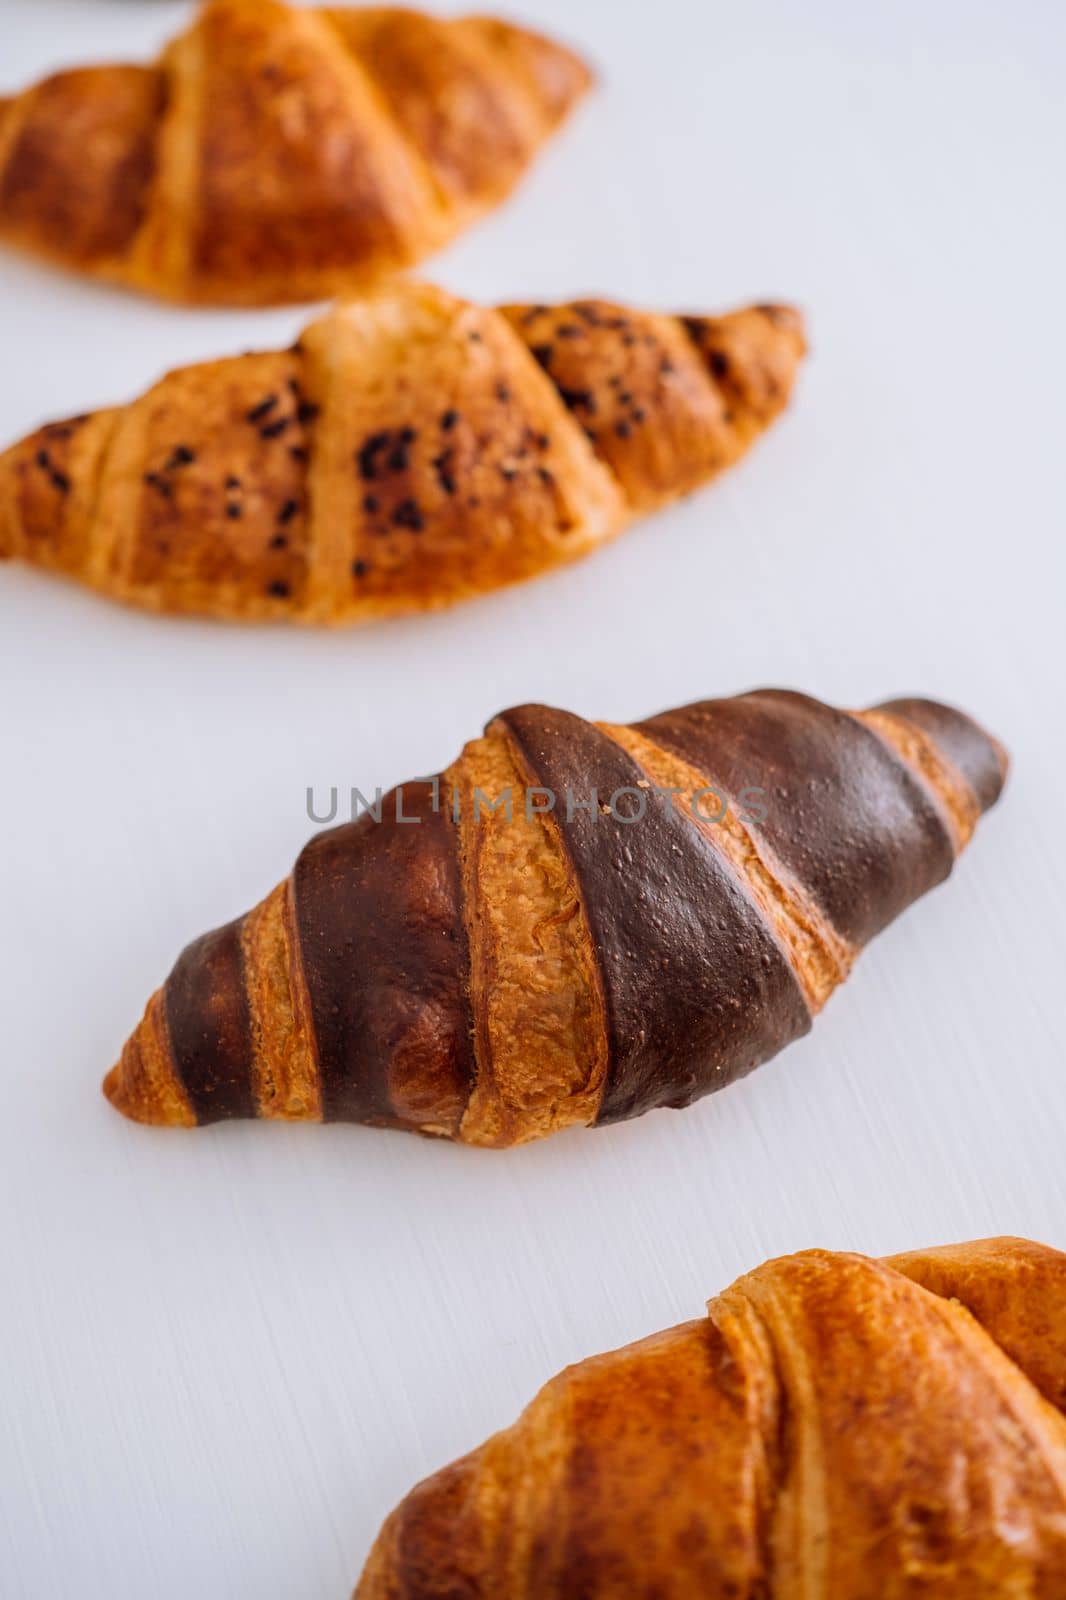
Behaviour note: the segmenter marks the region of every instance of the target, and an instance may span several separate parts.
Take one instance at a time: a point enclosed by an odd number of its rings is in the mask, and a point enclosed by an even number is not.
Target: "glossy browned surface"
[[[364,1122],[432,1124],[436,1132],[455,1134],[474,1076],[468,944],[461,911],[455,826],[430,783],[409,783],[383,797],[380,822],[368,813],[357,822],[319,835],[303,850],[294,870],[295,921],[312,1009],[325,1119]]]
[[[152,66],[107,65],[60,73],[0,104],[0,237],[58,262],[169,298],[202,303],[259,304],[320,298],[376,280],[439,247],[505,197],[591,81],[587,66],[562,45],[493,18],[442,19],[403,9],[305,8],[271,0],[208,0]]]
[[[544,786],[556,796],[556,816],[589,922],[600,965],[606,1003],[609,1049],[607,1080],[597,1120],[607,1122],[635,1116],[660,1104],[683,1105],[751,1070],[808,1029],[811,1019],[787,959],[744,889],[706,835],[667,800],[648,789],[644,771],[611,739],[580,717],[542,706],[523,706],[507,712],[499,719],[517,746],[529,783]]]
[[[210,6],[204,14],[189,77],[194,74],[201,121],[191,241],[191,276],[211,286],[211,298],[223,298],[226,283],[260,279],[279,284],[311,274],[343,276],[346,268],[359,274],[413,259],[434,200],[419,158],[389,119],[379,115],[377,104],[331,29],[303,26],[308,21],[272,0],[257,0],[257,4]]]
[[[795,327],[758,318],[763,340],[746,348],[753,375],[769,360],[784,373],[773,413],[730,401],[678,319],[600,306],[595,326],[587,321],[592,302],[527,312],[482,308],[427,285],[405,283],[338,307],[311,324],[293,348],[203,363],[171,373],[123,409],[45,427],[0,456],[0,553],[65,572],[109,596],[152,610],[250,620],[281,619],[314,624],[355,623],[452,604],[581,558],[618,533],[634,515],[685,493],[734,462],[785,403],[804,347]],[[558,329],[556,358],[546,361],[536,333],[546,319]],[[744,310],[715,320],[723,330],[751,319]],[[668,345],[674,354],[670,373],[656,352]],[[634,330],[654,328],[651,349]],[[271,248],[284,249],[281,234],[270,228]]]
[[[357,1600],[772,1600],[919,1600],[1061,1599],[1066,1590],[1066,1419],[1040,1396],[1027,1367],[1061,1394],[1066,1368],[1057,1321],[1066,1287],[1066,1256],[1023,1240],[997,1240],[885,1262],[815,1250],[769,1262],[708,1304],[708,1318],[572,1367],[547,1385],[514,1426],[416,1488],[386,1522],[356,1591]],[[950,1298],[960,1282],[973,1315]]]
[[[324,13],[370,76],[411,145],[420,152],[443,198],[458,209],[476,208],[492,195],[503,197],[535,155],[542,133],[542,119],[561,120],[589,86],[589,70],[577,57],[537,35],[491,18],[471,17],[442,26],[441,19],[411,11],[369,7],[329,10]]]
[[[1021,1240],[991,1240],[972,1245],[959,1245],[891,1257],[890,1265],[941,1297],[954,1299],[967,1308],[1046,1398],[1066,1414],[1066,1274],[1060,1254]]]
[[[845,713],[807,696],[779,691],[763,691],[726,700],[700,702],[639,723],[641,730],[702,768],[734,801],[753,788],[760,819],[751,824],[808,889],[843,937],[864,944],[909,904],[949,874],[953,859],[951,840],[932,800],[902,762],[869,730]]]
[[[0,232],[16,241],[68,258],[72,264],[91,269],[128,249],[143,221],[155,165],[155,133],[165,105],[165,80],[156,68],[129,66],[78,69],[57,74],[40,83],[17,109],[9,102],[14,131],[5,158],[0,153]]]
[[[1000,744],[986,734],[964,713],[953,707],[921,698],[909,697],[883,703],[878,709],[896,714],[921,729],[961,773],[975,794],[982,811],[988,810],[999,798],[1006,780],[1008,757]]]
[[[585,300],[566,305],[504,307],[505,314],[549,376],[602,458],[621,483],[631,505],[642,512],[679,497],[735,462],[754,438],[784,409],[791,393],[798,363],[807,351],[802,319],[793,308],[753,307],[718,317],[673,317],[644,312],[604,300]]]
[[[872,934],[943,878],[972,833],[952,819],[981,810],[965,776],[928,732],[916,741],[898,738],[899,717],[872,725],[799,694],[766,691],[681,708],[632,727],[593,724],[564,711],[529,704],[500,714],[437,781],[416,780],[382,797],[380,814],[314,837],[290,877],[238,925],[191,946],[165,988],[167,1031],[156,996],[105,1085],[114,1105],[137,1120],[184,1126],[220,1115],[346,1120],[402,1127],[496,1148],[692,1100],[731,1082],[804,1032]],[[957,752],[965,741],[967,770],[982,784],[1001,748],[960,713],[943,711]]]
[[[201,937],[183,951],[164,989],[165,1017],[175,1071],[200,1124],[256,1115],[251,1083],[252,1053],[250,1017],[245,993],[240,921]]]

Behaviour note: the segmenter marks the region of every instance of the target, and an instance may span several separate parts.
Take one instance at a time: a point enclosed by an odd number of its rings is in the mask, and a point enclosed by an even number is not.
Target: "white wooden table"
[[[416,1479],[503,1425],[560,1365],[697,1313],[704,1298],[765,1256],[816,1243],[874,1252],[1012,1230],[1066,1246],[1063,657],[1066,250],[1062,200],[1066,12],[1045,0],[909,0],[859,7],[850,0],[527,1],[525,15],[587,47],[604,82],[513,203],[428,269],[452,288],[489,299],[599,291],[669,308],[712,308],[780,295],[809,310],[815,348],[790,417],[719,487],[639,527],[584,566],[444,616],[331,637],[149,620],[11,566],[0,571],[0,959],[4,1008],[0,1134],[0,1594],[32,1600],[343,1600],[384,1513]],[[285,873],[307,832],[306,786],[383,784],[444,764],[496,708],[534,697],[615,721],[764,683],[800,687],[848,705],[913,691],[958,701],[1003,737],[1016,760],[1010,788],[951,881],[880,939],[809,1038],[741,1085],[695,1108],[498,1157],[360,1129],[236,1126],[176,1136],[123,1124],[98,1094],[98,1080],[183,942],[248,906]],[[193,314],[137,301],[0,256],[0,436],[135,393],[169,365],[293,337],[305,313]],[[121,0],[2,0],[0,92],[63,63],[148,53],[185,15],[182,5]]]

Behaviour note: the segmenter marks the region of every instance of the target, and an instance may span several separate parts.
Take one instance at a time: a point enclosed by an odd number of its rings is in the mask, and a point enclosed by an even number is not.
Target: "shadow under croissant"
[[[529,704],[499,714],[444,774],[390,791],[377,814],[314,836],[286,880],[247,915],[188,946],[104,1084],[111,1103],[138,1122],[190,1127],[240,1117],[360,1122],[504,1148],[572,1126],[611,1123],[659,1106],[682,1106],[736,1080],[804,1033],[869,938],[946,877],[1006,779],[1004,749],[963,713],[932,701],[905,698],[854,714],[791,691],[767,690],[675,709],[630,726],[591,723],[564,711]]]

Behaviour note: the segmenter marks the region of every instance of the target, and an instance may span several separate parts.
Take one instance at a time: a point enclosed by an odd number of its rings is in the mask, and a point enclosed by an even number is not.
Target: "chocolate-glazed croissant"
[[[659,1106],[682,1106],[735,1080],[804,1033],[863,945],[914,900],[941,881],[1002,788],[1007,762],[1000,746],[958,710],[914,698],[851,714],[797,693],[765,691],[687,706],[630,726],[594,724],[563,711],[530,704],[501,713],[440,778],[401,785],[354,822],[313,837],[286,881],[248,915],[188,947],[104,1084],[111,1102],[135,1120],[191,1126],[236,1117],[343,1120],[422,1131],[478,1145],[509,1146],[576,1124],[610,1123]]]
[[[686,493],[735,462],[786,405],[804,345],[799,316],[785,307],[761,306],[718,317],[678,319],[589,300],[567,305],[481,308],[430,287],[404,283],[331,312],[310,326],[294,349],[203,364],[173,373],[133,404],[45,427],[0,457],[0,552],[78,579],[110,596],[151,610],[204,613],[227,619],[346,623],[438,607],[538,574],[590,552],[636,516]]]
[[[572,1367],[548,1383],[514,1425],[414,1489],[385,1523],[356,1591],[356,1600],[773,1600],[1063,1600],[1066,1575],[1066,1255],[1020,1239],[999,1239],[878,1260],[814,1250],[768,1262],[709,1303],[707,1317]]]
[[[403,8],[295,8],[275,0],[208,0],[188,30],[172,41],[154,65],[106,65],[61,72],[0,104],[0,238],[84,272],[165,297],[189,302],[245,304],[321,299],[409,265],[443,244],[502,201],[591,81],[587,67],[570,51],[527,30],[485,16],[446,21]]]

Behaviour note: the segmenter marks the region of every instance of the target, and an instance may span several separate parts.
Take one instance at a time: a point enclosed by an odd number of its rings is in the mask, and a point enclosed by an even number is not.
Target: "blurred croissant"
[[[197,612],[224,618],[346,623],[438,607],[538,574],[591,551],[635,517],[690,491],[736,461],[786,405],[804,345],[799,315],[782,306],[760,306],[715,318],[655,316],[593,299],[560,306],[479,307],[427,286],[402,283],[338,308],[311,325],[294,348],[198,365],[173,373],[133,404],[46,426],[0,457],[0,552],[69,575],[115,598],[156,611]]]
[[[737,1079],[805,1032],[868,939],[944,878],[1003,785],[1007,761],[1000,746],[960,711],[914,698],[851,714],[796,693],[764,691],[682,707],[631,726],[591,723],[564,711],[529,704],[501,713],[444,774],[371,798],[360,820],[314,836],[287,880],[245,917],[191,944],[157,994],[104,1086],[114,1106],[138,1121],[185,1126],[238,1117],[349,1121],[421,1131],[480,1146],[511,1146],[572,1126],[614,1122],[659,1106],[682,1106]]]
[[[96,66],[58,73],[0,105],[0,238],[71,267],[173,300],[219,304],[263,304],[323,298],[416,262],[500,203],[589,84],[591,75],[576,55],[511,23],[480,17],[446,21],[404,9],[299,8],[271,0],[208,0],[189,30],[171,42],[155,65]]]
[[[572,1367],[547,1384],[514,1426],[415,1488],[387,1520],[356,1590],[356,1600],[920,1600],[1063,1600],[1066,1581],[1066,1254],[1019,1239],[999,1239],[878,1260],[814,1250],[768,1262],[709,1303],[707,1317]]]

